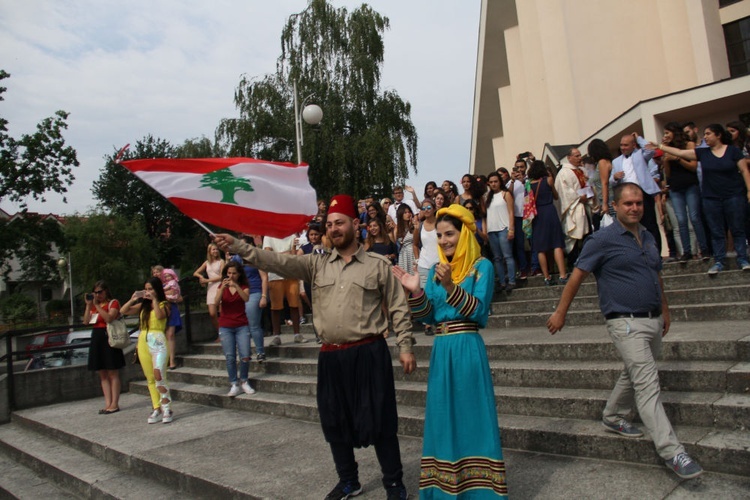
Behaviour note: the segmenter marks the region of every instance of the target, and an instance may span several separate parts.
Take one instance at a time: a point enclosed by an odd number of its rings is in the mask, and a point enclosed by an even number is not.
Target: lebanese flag
[[[282,238],[301,231],[317,212],[316,194],[309,182],[307,164],[298,165],[243,158],[169,159],[149,159],[122,161],[122,165],[171,202],[184,214],[189,217],[227,229],[252,234]]]

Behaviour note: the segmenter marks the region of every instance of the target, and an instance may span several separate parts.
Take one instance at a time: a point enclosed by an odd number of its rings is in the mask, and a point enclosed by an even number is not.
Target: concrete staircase
[[[595,282],[587,280],[573,304],[566,329],[552,338],[542,326],[563,287],[544,287],[540,278],[533,278],[522,288],[496,298],[489,327],[483,331],[495,385],[498,414],[504,446],[515,449],[581,457],[600,458],[645,464],[661,464],[650,438],[630,439],[603,432],[600,422],[601,412],[622,365],[602,325],[603,319],[597,308]],[[693,262],[665,266],[665,280],[674,321],[671,332],[664,340],[660,376],[666,410],[682,442],[706,470],[750,476],[750,348],[750,272],[726,271],[712,278],[705,274],[708,263]],[[252,363],[251,383],[259,393],[232,399],[225,396],[228,389],[224,357],[218,343],[195,344],[193,354],[182,357],[183,366],[169,374],[175,400],[314,421],[318,419],[315,397],[318,344],[292,344],[290,335],[283,335],[285,346],[265,348],[269,359],[263,364]],[[401,434],[421,437],[432,338],[416,333],[418,370],[407,377],[394,360]],[[132,390],[146,395],[145,382],[131,385]],[[395,346],[391,348],[396,361],[397,353]]]
[[[285,326],[284,346],[267,348],[267,362],[252,364],[251,383],[259,392],[230,399],[224,357],[218,342],[201,343],[180,359],[182,367],[168,373],[177,417],[171,425],[145,425],[149,404],[145,382],[133,382],[121,402],[122,412],[109,417],[96,414],[102,398],[14,412],[11,423],[0,428],[0,498],[142,498],[156,495],[163,498],[321,498],[331,486],[330,455],[317,426],[316,391],[317,343],[295,344]],[[622,365],[604,330],[593,280],[585,283],[574,302],[566,329],[551,337],[543,326],[563,287],[544,287],[540,278],[532,278],[520,289],[496,297],[489,327],[482,331],[491,365],[501,434],[510,465],[509,482],[518,498],[557,498],[610,497],[622,475],[636,498],[667,498],[652,490],[654,474],[660,484],[673,476],[664,468],[649,437],[631,439],[604,432],[599,422],[603,407]],[[660,373],[665,407],[681,441],[707,471],[723,473],[709,476],[698,491],[714,491],[716,498],[741,498],[750,485],[750,273],[729,270],[711,278],[705,274],[708,264],[665,265],[665,279],[674,322],[664,342]],[[432,338],[416,332],[418,369],[407,377],[394,360],[402,449],[411,491],[415,493]],[[361,453],[361,471],[372,471],[364,498],[382,497],[373,453]],[[563,470],[575,479],[557,479],[541,494],[539,479]],[[234,468],[244,455],[260,461],[243,476]],[[726,478],[731,478],[734,494],[722,489]],[[388,340],[396,361],[398,355],[392,338]],[[598,471],[595,487],[586,483]],[[312,338],[310,326],[302,329]]]

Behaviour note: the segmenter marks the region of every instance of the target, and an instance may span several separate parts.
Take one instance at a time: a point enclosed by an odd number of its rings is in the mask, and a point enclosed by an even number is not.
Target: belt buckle
[[[448,326],[446,323],[442,323],[441,328],[440,326],[441,333],[445,334],[448,333]]]

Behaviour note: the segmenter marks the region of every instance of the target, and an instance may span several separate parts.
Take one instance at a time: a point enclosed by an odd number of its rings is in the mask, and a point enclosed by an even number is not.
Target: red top
[[[222,291],[221,312],[219,318],[219,326],[224,327],[233,328],[248,325],[248,320],[245,311],[245,302],[236,291],[233,295],[229,290],[229,287],[225,287]],[[245,287],[242,289],[249,294],[249,289]]]
[[[92,302],[90,313],[92,319],[96,315],[97,317],[95,323],[89,323],[94,328],[106,328],[107,324],[106,322],[98,313],[95,307]],[[119,311],[120,307],[119,302],[115,299],[110,302],[108,302],[100,306],[104,311],[108,311],[111,303],[113,308]]]

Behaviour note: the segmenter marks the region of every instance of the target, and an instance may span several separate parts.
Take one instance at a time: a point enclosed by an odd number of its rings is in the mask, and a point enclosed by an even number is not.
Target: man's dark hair
[[[620,198],[623,191],[627,188],[632,188],[636,189],[641,192],[642,195],[644,195],[644,192],[640,185],[632,182],[624,182],[615,186],[613,190],[613,201],[618,202]]]
[[[320,224],[316,222],[311,222],[308,227],[308,231],[310,230],[314,230],[320,233],[324,233]]]
[[[682,128],[684,129],[685,127],[696,128],[696,124],[693,121],[683,122]]]

